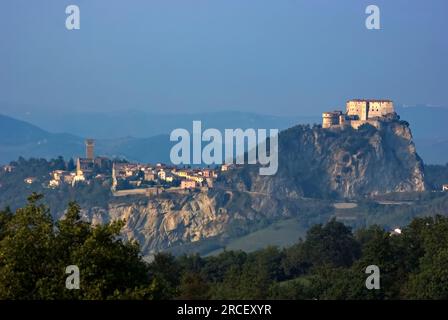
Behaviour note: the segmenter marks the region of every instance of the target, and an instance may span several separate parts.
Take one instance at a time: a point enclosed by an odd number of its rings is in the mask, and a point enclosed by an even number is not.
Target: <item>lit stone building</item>
[[[395,119],[397,116],[394,110],[393,102],[390,100],[362,99],[347,100],[346,107],[346,112],[339,111],[325,112],[322,115],[322,127],[326,128],[350,126],[356,129],[362,125],[368,123],[376,127],[380,127],[380,122],[388,118]]]
[[[24,179],[24,182],[28,184],[32,184],[37,181],[37,178],[35,177],[28,177]]]
[[[5,165],[4,167],[3,165],[3,170],[6,172],[10,173],[13,172],[14,168],[14,166],[9,165]]]
[[[166,179],[166,173],[162,168],[157,174],[159,179],[164,180]]]
[[[340,116],[342,115],[342,111],[334,111],[330,112],[324,112],[322,115],[322,127],[325,128],[329,128],[340,123]]]
[[[180,188],[183,189],[192,189],[196,188],[196,182],[192,180],[182,180],[181,183]]]
[[[84,158],[79,158],[77,159],[76,168],[76,175],[79,176],[84,176],[89,175],[93,172],[94,168],[94,163],[92,160]]]

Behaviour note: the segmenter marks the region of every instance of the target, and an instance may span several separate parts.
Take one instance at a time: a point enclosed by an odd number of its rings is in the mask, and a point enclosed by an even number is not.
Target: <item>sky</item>
[[[0,112],[14,109],[25,112],[124,112],[131,110],[161,113],[191,113],[235,110],[275,115],[315,115],[325,110],[340,109],[348,98],[388,98],[405,105],[448,106],[447,76],[448,72],[448,0],[157,0],[2,0],[0,6]],[[69,31],[65,26],[65,8],[72,3],[80,7],[81,29]],[[381,9],[381,30],[369,30],[365,27],[366,7],[372,3]]]

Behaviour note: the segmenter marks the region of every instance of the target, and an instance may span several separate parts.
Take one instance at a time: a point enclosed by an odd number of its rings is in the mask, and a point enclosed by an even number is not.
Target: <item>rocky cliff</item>
[[[223,178],[223,185],[231,185],[238,189],[256,192],[281,194],[290,197],[337,198],[355,198],[393,192],[402,192],[421,191],[425,190],[423,163],[416,150],[408,123],[403,121],[390,121],[383,122],[380,129],[366,124],[357,130],[350,128],[321,129],[321,127],[297,126],[280,133],[279,140],[279,168],[276,175],[268,177],[258,175],[258,171],[248,166],[229,174]]]
[[[224,244],[227,238],[242,235],[279,219],[295,217],[299,217],[304,224],[310,224],[319,222],[328,218],[331,212],[329,204],[324,201],[283,199],[285,198],[218,189],[213,191],[192,193],[187,195],[175,194],[165,194],[152,198],[134,197],[123,200],[113,200],[107,209],[96,207],[81,210],[84,218],[95,224],[105,223],[114,220],[125,220],[123,235],[126,239],[135,239],[139,241],[144,254],[149,254],[162,250],[176,248],[214,238],[217,243]],[[210,250],[216,247],[216,242]]]
[[[287,217],[297,217],[306,224],[331,215],[331,210],[326,200],[363,197],[392,192],[424,191],[423,164],[416,152],[409,125],[402,121],[385,122],[380,130],[368,125],[356,130],[351,128],[339,129],[323,129],[319,126],[297,126],[282,132],[279,137],[279,169],[275,176],[259,176],[257,166],[243,166],[222,174],[213,190],[185,195],[177,194],[165,194],[155,197],[112,201],[107,210],[94,208],[83,213],[96,224],[115,219],[126,219],[126,224],[124,234],[125,238],[140,240],[144,254],[216,237],[231,236],[236,232],[246,232],[256,225]]]

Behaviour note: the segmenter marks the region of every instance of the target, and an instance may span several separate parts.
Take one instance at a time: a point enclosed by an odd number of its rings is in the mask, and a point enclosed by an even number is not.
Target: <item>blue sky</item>
[[[35,112],[46,111],[69,112],[101,112],[135,110],[176,113],[235,110],[278,115],[315,115],[324,110],[342,106],[346,99],[354,97],[390,98],[402,104],[425,104],[448,107],[447,73],[448,41],[448,2],[444,0],[232,0],[27,0],[2,0],[0,6],[0,113],[6,106]],[[65,29],[65,7],[70,4],[79,5],[81,12],[81,30],[69,31]],[[381,8],[381,30],[373,31],[365,29],[365,7],[374,3]]]

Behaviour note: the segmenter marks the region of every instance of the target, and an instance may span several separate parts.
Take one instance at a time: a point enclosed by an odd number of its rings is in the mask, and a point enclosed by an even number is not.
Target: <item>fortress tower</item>
[[[329,128],[334,125],[338,125],[339,123],[339,118],[342,114],[342,112],[340,111],[334,111],[330,112],[324,112],[322,115],[323,119],[322,126],[324,128]]]
[[[93,139],[87,139],[85,140],[86,150],[86,159],[93,160],[94,160],[94,146],[95,144]]]

